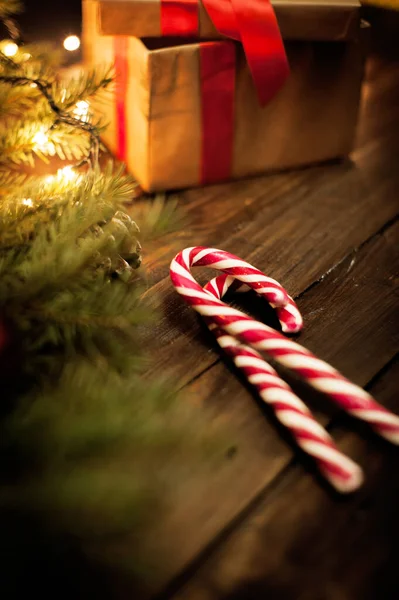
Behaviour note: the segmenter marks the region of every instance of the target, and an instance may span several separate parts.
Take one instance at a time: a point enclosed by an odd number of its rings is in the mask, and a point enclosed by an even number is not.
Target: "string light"
[[[63,43],[64,48],[68,51],[76,51],[80,46],[80,41],[79,37],[75,35],[71,35],[66,38],[65,39]]]
[[[32,141],[38,149],[45,149],[49,142],[47,134],[42,130],[39,130],[34,136],[32,140]]]
[[[34,151],[39,151],[48,155],[53,156],[55,155],[55,147],[53,143],[49,139],[47,134],[44,129],[41,129],[33,136],[32,141],[34,145]]]
[[[73,168],[73,167],[69,165],[61,169],[58,169],[56,175],[51,174],[46,176],[43,181],[48,185],[55,184],[56,182],[59,184],[65,183],[69,183],[73,181],[76,181],[79,176],[77,172]]]
[[[89,112],[90,104],[86,101],[77,101],[74,111],[73,109],[73,115],[85,122],[89,121]]]
[[[71,166],[67,166],[57,171],[57,178],[66,182],[71,182],[75,180],[78,176],[79,175],[75,172]]]
[[[18,46],[15,42],[9,41],[7,41],[2,44],[1,50],[3,54],[7,57],[12,57],[16,55],[19,49]]]
[[[28,207],[32,207],[33,206],[33,202],[31,198],[23,198],[21,202],[22,204]]]

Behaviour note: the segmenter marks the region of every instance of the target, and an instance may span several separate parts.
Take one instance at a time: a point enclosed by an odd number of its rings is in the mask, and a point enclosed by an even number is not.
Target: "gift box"
[[[275,0],[273,6],[266,0],[83,0],[83,12],[85,60],[89,64],[114,63],[117,76],[111,99],[95,108],[109,124],[103,141],[119,159],[123,160],[145,190],[152,191],[183,188],[311,164],[348,155],[353,145],[363,69],[363,47],[358,3],[353,0]],[[245,10],[252,5],[255,11]]]

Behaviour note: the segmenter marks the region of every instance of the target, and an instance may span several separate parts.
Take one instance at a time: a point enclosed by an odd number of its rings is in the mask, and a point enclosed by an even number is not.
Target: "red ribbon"
[[[171,36],[175,35],[182,36],[195,36],[198,32],[198,10],[199,12],[198,0],[161,0],[161,32],[163,36]]]
[[[241,42],[243,46],[246,57],[257,91],[260,103],[264,106],[278,92],[288,75],[289,70],[287,58],[275,14],[269,0],[201,0],[218,32],[225,36]],[[164,35],[175,35],[179,36],[194,35],[198,33],[198,16],[199,0],[161,0],[161,30]]]
[[[241,36],[241,40],[257,91],[261,105],[267,104],[281,88],[289,73],[288,61],[275,14],[269,0],[231,0]],[[210,3],[214,4],[215,0],[205,0],[205,7]]]
[[[228,179],[231,175],[234,141],[234,110],[236,57],[234,44],[230,42],[200,43],[201,110],[202,118],[201,168],[200,181],[202,185]]]
[[[116,92],[116,125],[117,129],[116,136],[116,155],[119,160],[123,161],[127,161],[127,113],[126,109],[127,95],[127,85],[129,73],[127,56],[128,50],[128,37],[114,36],[114,42],[115,72],[116,76],[115,80]]]
[[[219,33],[242,43],[261,105],[266,105],[280,89],[288,74],[288,62],[276,18],[269,0],[202,0],[204,7]],[[200,182],[204,184],[227,179],[231,174],[234,140],[235,55],[233,45],[226,43],[200,43],[200,58],[202,121],[201,171]],[[161,30],[163,35],[174,35],[181,36],[198,34],[198,26],[199,0],[161,0]]]

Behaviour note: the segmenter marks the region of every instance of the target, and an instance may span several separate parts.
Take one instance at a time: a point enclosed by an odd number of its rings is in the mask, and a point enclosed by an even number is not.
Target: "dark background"
[[[34,42],[44,40],[49,40],[56,43],[62,43],[63,39],[68,35],[73,34],[80,36],[81,32],[81,0],[24,0],[24,4],[25,8],[24,12],[16,17],[21,29],[23,39],[29,42]]]

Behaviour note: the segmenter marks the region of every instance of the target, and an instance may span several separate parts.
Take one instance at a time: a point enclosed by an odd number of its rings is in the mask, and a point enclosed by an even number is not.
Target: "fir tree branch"
[[[136,184],[132,178],[110,163],[100,170],[98,159],[99,137],[102,125],[90,113],[80,118],[75,111],[76,104],[108,88],[112,77],[108,70],[92,71],[70,83],[60,82],[51,69],[51,60],[23,46],[11,60],[0,53],[0,116],[7,126],[0,126],[0,281],[0,317],[2,396],[0,423],[0,473],[3,477],[0,493],[0,508],[37,512],[46,520],[55,515],[56,527],[98,546],[105,536],[113,536],[134,527],[135,536],[145,516],[149,516],[154,499],[162,501],[168,484],[173,488],[176,472],[198,448],[199,420],[187,404],[178,403],[164,382],[145,381],[141,375],[147,359],[142,343],[141,329],[155,318],[143,298],[143,285],[135,270],[142,260],[137,227],[125,211],[125,204],[133,199]],[[90,161],[87,171],[69,170],[69,178],[62,177],[62,170],[50,178],[20,175],[14,164],[32,164],[35,156],[43,158],[56,154],[63,158]],[[147,216],[142,215],[147,235],[165,231],[165,214],[169,223],[172,213],[163,202],[156,200]],[[17,3],[0,0],[0,15],[8,14],[4,6],[16,8]],[[139,214],[135,203],[129,209],[133,215]],[[176,466],[170,470],[170,460],[174,458]]]
[[[0,154],[2,161],[25,162],[32,164],[32,152],[44,159],[46,154],[58,154],[62,159],[74,157],[80,160],[84,156],[92,165],[97,162],[100,145],[100,125],[87,118],[81,118],[67,110],[83,97],[85,89],[89,96],[94,94],[100,89],[104,89],[109,86],[112,81],[109,69],[100,78],[92,71],[70,84],[70,93],[65,93],[57,103],[56,97],[61,95],[62,84],[24,75],[12,74],[0,74],[0,83],[6,84],[12,87],[20,87],[38,90],[46,101],[54,116],[54,121],[45,128],[50,138],[47,147],[41,149],[33,142],[34,135],[28,140],[30,126],[19,127],[13,143],[10,139],[8,132],[0,138]],[[61,132],[65,138],[69,130],[75,137],[75,131],[80,130],[89,136],[90,142],[83,152],[81,148],[75,153],[71,145],[71,140],[56,141],[57,133],[59,138]]]
[[[52,94],[52,86],[49,82],[39,79],[34,79],[22,76],[0,75],[0,82],[8,84],[12,86],[31,86],[33,83],[47,101],[56,118],[52,127],[56,126],[60,123],[67,125],[76,129],[80,129],[89,134],[91,141],[90,152],[98,156],[99,140],[99,132],[97,127],[91,123],[77,117],[72,116],[69,112],[62,109],[55,101]],[[108,85],[107,81],[104,85]]]
[[[0,18],[1,18],[14,14],[16,14],[22,11],[22,4],[23,3],[18,0],[0,0]]]
[[[76,175],[76,179],[71,182],[57,176],[47,178],[39,177],[29,178],[25,183],[23,189],[17,189],[3,199],[0,205],[0,248],[25,244],[34,236],[36,229],[59,216],[67,205],[84,205],[88,202],[100,206],[106,205],[111,207],[110,214],[112,215],[134,196],[137,184],[130,175],[125,174],[122,166],[116,168],[110,160],[101,171],[97,168],[82,176]]]
[[[62,109],[66,111],[74,108],[78,102],[87,100],[96,95],[98,101],[98,91],[107,89],[114,80],[113,70],[109,67],[103,67],[86,71],[82,71],[79,76],[69,80],[66,82],[62,80],[57,80],[53,83],[51,93],[55,101]]]

